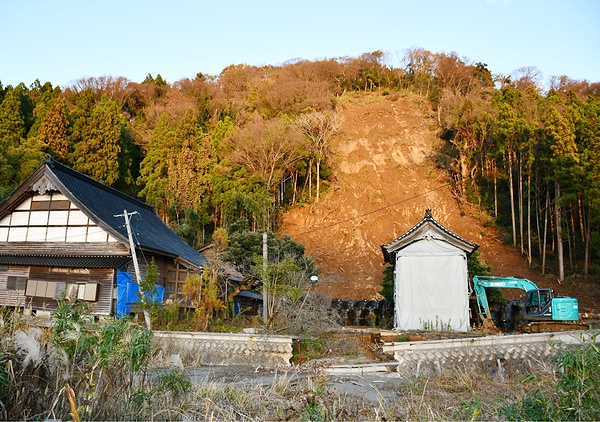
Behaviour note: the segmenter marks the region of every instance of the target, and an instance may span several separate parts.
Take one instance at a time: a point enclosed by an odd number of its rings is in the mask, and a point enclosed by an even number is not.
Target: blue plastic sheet
[[[139,290],[139,285],[132,281],[132,275],[123,271],[119,270],[117,276],[117,290],[116,317],[119,318],[130,315],[130,307],[134,304],[140,301],[138,296]],[[151,301],[162,303],[164,300],[164,287],[156,285],[154,294],[151,296],[147,294],[146,296],[151,298]]]

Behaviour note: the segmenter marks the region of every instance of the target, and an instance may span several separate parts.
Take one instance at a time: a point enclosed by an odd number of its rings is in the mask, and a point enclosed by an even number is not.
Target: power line
[[[410,201],[419,197],[436,191],[448,185],[445,184],[433,189],[420,194],[414,196],[385,206],[350,218],[327,225],[322,227],[319,227],[292,235],[289,236],[296,237],[327,229],[351,221],[373,214],[394,206]]]
[[[135,213],[137,214],[132,215],[130,221],[132,233],[133,239],[134,237],[134,242],[139,248],[140,254],[146,266],[148,265],[148,262],[146,258],[139,239],[139,227],[137,223],[138,222],[134,220],[134,215],[137,219],[141,219],[141,215],[139,213]]]

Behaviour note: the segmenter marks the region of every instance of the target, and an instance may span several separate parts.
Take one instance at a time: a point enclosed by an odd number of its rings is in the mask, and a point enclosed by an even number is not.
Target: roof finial
[[[426,209],[425,214],[425,218],[433,218],[432,216],[431,209],[427,208],[429,209]]]

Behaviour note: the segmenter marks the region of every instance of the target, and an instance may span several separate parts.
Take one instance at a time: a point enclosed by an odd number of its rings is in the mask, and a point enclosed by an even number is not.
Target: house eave
[[[95,255],[30,255],[5,254],[0,254],[0,264],[6,265],[23,266],[58,267],[63,268],[119,268],[126,264],[131,258],[131,256],[111,255],[107,256]]]
[[[382,251],[384,258],[384,262],[394,265],[397,252],[417,242],[425,239],[425,234],[432,231],[434,235],[429,235],[438,240],[443,241],[455,247],[464,251],[468,257],[478,249],[479,245],[471,242],[454,233],[433,218],[431,214],[431,210],[428,209],[423,219],[409,230],[393,240],[381,246]]]

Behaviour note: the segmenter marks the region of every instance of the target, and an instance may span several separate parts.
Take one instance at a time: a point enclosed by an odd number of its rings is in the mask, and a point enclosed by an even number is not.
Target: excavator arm
[[[479,276],[475,275],[473,278],[473,287],[476,297],[480,314],[484,320],[491,319],[491,315],[489,305],[485,288],[512,288],[521,289],[525,291],[536,290],[538,289],[537,285],[531,281],[526,279],[509,276],[504,277],[494,276]]]
[[[527,332],[547,332],[588,329],[587,325],[579,321],[577,299],[569,297],[555,297],[552,289],[539,289],[535,283],[527,279],[509,276],[504,277],[494,276],[475,276],[473,278],[473,289],[478,303],[479,313],[483,323],[484,330],[491,332],[499,332],[493,320],[485,288],[512,288],[524,290],[527,294],[526,301],[522,304],[525,308],[521,315],[522,321],[519,325],[521,330]]]

